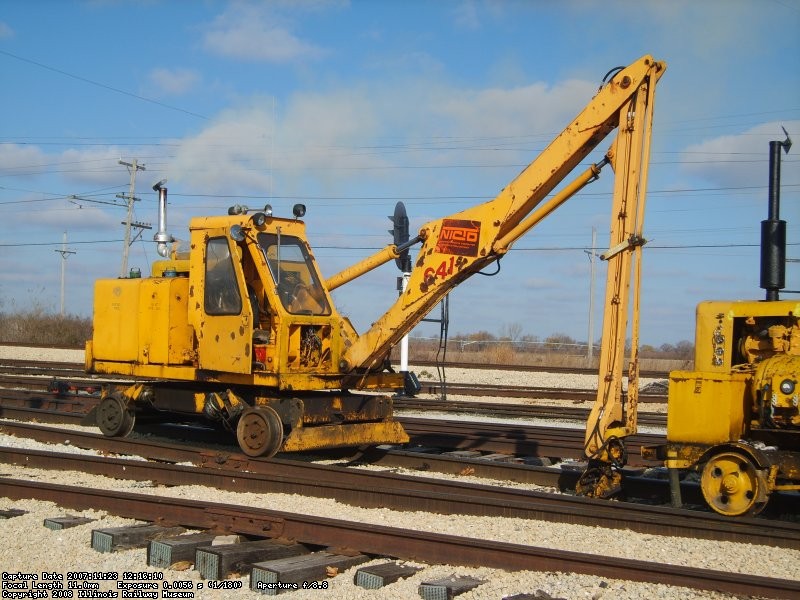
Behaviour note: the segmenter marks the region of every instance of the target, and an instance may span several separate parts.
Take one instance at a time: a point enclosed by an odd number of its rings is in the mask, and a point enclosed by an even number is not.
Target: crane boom
[[[645,118],[644,113],[651,113],[655,86],[667,66],[647,55],[613,75],[583,110],[550,144],[544,151],[492,200],[447,217],[426,223],[418,233],[422,241],[406,291],[368,331],[358,337],[344,352],[341,367],[345,370],[374,368],[398,341],[428,314],[441,298],[461,282],[503,256],[518,238],[555,208],[553,200],[532,212],[598,144],[615,129],[621,129],[617,140],[609,153],[612,166],[621,150],[648,147],[650,118]],[[630,203],[626,195],[643,190],[639,180],[647,165],[640,160],[634,165],[625,160],[623,182],[615,185],[615,198],[622,198],[618,203],[624,206]],[[597,176],[598,166],[581,177],[575,191]],[[559,204],[572,195],[562,194],[553,199]]]

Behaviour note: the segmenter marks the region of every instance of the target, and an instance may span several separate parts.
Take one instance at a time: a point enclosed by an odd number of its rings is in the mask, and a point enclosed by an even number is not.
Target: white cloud
[[[554,86],[538,83],[512,88],[494,88],[479,90],[460,90],[444,89],[440,91],[440,97],[432,104],[434,112],[452,121],[454,131],[462,131],[489,137],[536,135],[541,136],[543,141],[548,141],[564,127],[591,98],[596,91],[596,84],[578,80],[568,80]]]
[[[149,77],[151,82],[163,93],[170,95],[182,95],[192,90],[200,82],[200,76],[197,71],[189,69],[175,69],[157,68],[152,70]]]
[[[64,207],[23,213],[17,219],[21,226],[50,229],[53,231],[90,232],[108,231],[117,236],[121,228],[120,220],[124,220],[124,210],[120,208],[104,207],[110,210],[105,210],[98,205],[87,202],[80,202],[73,204],[64,202]]]
[[[44,166],[50,162],[44,153],[36,146],[28,145],[6,144],[0,144],[0,174],[7,175],[21,176],[38,174]]]
[[[125,167],[119,164],[120,157],[129,162],[128,157],[147,154],[133,148],[126,148],[122,150],[114,145],[107,147],[95,147],[88,149],[69,149],[63,152],[58,159],[61,164],[61,172],[67,182],[83,185],[105,185],[109,186],[127,184],[129,177]]]
[[[226,111],[198,135],[178,142],[181,146],[168,169],[169,180],[205,193],[265,193],[269,191],[286,194],[324,190],[328,193],[342,192],[343,187],[378,180],[383,187],[402,180],[406,166],[514,162],[521,156],[528,161],[568,123],[595,91],[594,83],[572,80],[552,87],[542,84],[506,89],[470,90],[422,81],[405,81],[379,87],[368,84],[323,92],[297,93],[274,110],[271,97],[254,99],[250,105]],[[433,181],[439,177],[435,170],[429,172]],[[511,152],[498,154],[498,147]]]
[[[211,193],[226,191],[233,193],[257,190],[268,190],[270,186],[269,165],[271,141],[274,129],[269,109],[261,104],[247,108],[225,111],[212,124],[197,135],[177,142],[180,146],[168,169],[168,176],[173,183],[180,182],[182,190],[193,190]]]
[[[9,39],[14,37],[14,31],[7,23],[0,21],[0,39]]]
[[[121,149],[115,146],[102,146],[71,148],[57,154],[48,154],[36,145],[0,144],[0,176],[4,176],[7,183],[13,178],[40,179],[56,174],[63,178],[65,184],[60,191],[66,193],[72,193],[71,186],[111,186],[127,184],[129,177],[125,167],[118,162],[121,157],[129,161],[128,157],[152,155],[152,151],[145,151],[131,147]]]
[[[181,142],[181,146],[169,167],[169,178],[208,193],[268,193],[272,188],[271,178],[277,174],[281,179],[281,191],[286,193],[299,186],[307,191],[315,184],[333,190],[339,180],[360,177],[352,170],[373,168],[384,165],[385,161],[358,147],[372,142],[375,126],[374,108],[366,94],[351,89],[322,94],[300,94],[290,99],[276,124],[273,117],[275,111],[271,98],[256,99],[248,106],[226,111],[201,133]]]
[[[683,163],[682,168],[691,175],[700,177],[714,184],[727,187],[762,185],[767,181],[768,171],[769,141],[783,141],[785,137],[781,128],[783,125],[795,140],[800,139],[800,121],[764,123],[741,133],[721,136],[689,146],[684,150],[681,159]],[[800,169],[797,162],[782,160],[782,183],[800,183]]]
[[[226,57],[254,61],[276,63],[286,63],[301,60],[318,58],[324,54],[323,49],[304,41],[292,32],[289,25],[275,13],[262,5],[233,4],[227,11],[217,17],[209,27],[204,36],[204,46],[211,52]]]

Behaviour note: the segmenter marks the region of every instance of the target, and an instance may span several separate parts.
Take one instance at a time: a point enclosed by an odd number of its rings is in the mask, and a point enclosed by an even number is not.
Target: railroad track
[[[373,531],[373,526],[365,526],[361,523],[349,524],[353,534],[344,533],[345,529],[331,528],[320,524],[319,518],[310,518],[313,523],[300,524],[294,520],[309,519],[301,515],[283,516],[270,510],[266,516],[258,509],[225,506],[221,509],[209,503],[197,503],[206,508],[195,507],[199,512],[205,512],[195,520],[186,518],[186,527],[215,527],[250,535],[276,537],[284,535],[285,531],[295,532],[308,531],[305,543],[321,545],[346,545],[371,555],[377,555],[439,563],[491,566],[507,570],[555,570],[596,575],[602,577],[682,585],[693,588],[715,590],[738,595],[745,594],[781,598],[796,597],[800,590],[799,582],[768,578],[739,575],[679,567],[666,566],[660,563],[642,563],[642,571],[628,559],[609,560],[607,556],[583,555],[576,553],[521,546],[521,552],[517,552],[516,545],[468,539],[464,546],[447,543],[437,549],[440,539],[454,536],[431,535],[417,531],[399,530],[401,536],[389,542],[390,537],[370,539],[363,546],[356,542],[343,544],[343,540],[362,540]],[[556,521],[560,519],[543,509],[548,500],[538,505],[531,500],[536,496],[531,492],[516,496],[509,490],[486,492],[486,498],[480,492],[467,487],[460,488],[456,485],[437,483],[438,491],[433,488],[423,492],[402,479],[392,480],[387,477],[377,482],[375,474],[359,474],[365,483],[364,489],[357,487],[353,480],[344,479],[344,475],[334,470],[330,471],[331,483],[322,485],[323,477],[320,471],[307,471],[295,481],[289,481],[289,476],[276,471],[252,474],[243,472],[261,468],[252,466],[258,462],[234,453],[216,453],[204,450],[193,461],[206,461],[204,469],[178,469],[173,472],[169,464],[158,470],[158,479],[154,477],[155,471],[151,463],[142,463],[138,477],[172,486],[196,476],[198,484],[224,487],[224,482],[236,479],[238,492],[251,485],[254,491],[270,491],[295,489],[294,493],[313,496],[315,487],[318,495],[345,498],[347,493],[363,497],[355,502],[364,505],[385,506],[386,498],[385,490],[391,490],[392,501],[416,509],[424,508],[429,511],[440,511],[447,514],[485,511],[489,515],[505,514],[533,519],[538,512],[543,520]],[[502,469],[521,478],[533,477],[525,473],[537,471],[518,464],[501,462],[495,463],[484,459],[464,458],[458,455],[436,458],[416,452],[379,450],[361,455],[358,459],[375,464],[397,464],[403,461],[416,465],[415,470],[436,470],[442,468],[432,462],[450,463],[453,469],[465,469],[465,465],[475,465],[476,469]],[[120,469],[132,472],[131,461],[117,459],[122,465],[105,458],[91,461],[73,456],[60,458],[48,453],[20,450],[0,449],[0,462],[26,464],[32,467],[36,464],[51,465],[44,468],[67,469],[69,462],[58,463],[53,461],[73,461],[74,468],[80,463],[102,470]],[[479,442],[488,442],[483,451],[503,452],[498,447],[504,446],[506,450],[526,447],[521,443],[520,431],[504,434],[482,422],[481,428],[473,438],[465,440],[463,448],[467,454],[477,448]],[[164,508],[164,497],[158,499],[157,516],[147,517],[138,508],[123,516],[148,520],[171,520],[173,508]],[[653,534],[668,533],[676,518],[674,514],[660,523],[656,520],[649,522],[646,517],[640,527],[653,527]],[[114,499],[98,501],[98,508],[116,514],[128,505],[117,495]],[[607,512],[599,521],[619,522],[619,527],[637,530],[635,525],[624,525],[618,516],[625,511],[626,504],[613,503],[621,512]],[[51,486],[50,490],[42,493],[54,495],[60,505],[70,507],[61,500],[72,497],[68,486]],[[574,505],[560,509],[565,521],[591,518]],[[772,542],[779,546],[796,549],[797,532],[790,529],[784,541]],[[537,442],[537,449],[562,447],[561,432],[556,432],[544,446]],[[422,432],[419,439],[426,442],[432,440],[430,432],[424,428],[426,424],[408,422],[406,428],[420,427]],[[444,426],[439,422],[438,429],[447,428],[445,438],[464,433],[456,429],[462,424]],[[20,497],[32,497],[28,482],[23,482],[19,491]],[[764,533],[765,521],[759,518],[753,529]],[[419,543],[428,550],[422,551],[410,545],[407,539]],[[152,496],[139,500],[140,505],[154,504]],[[726,539],[712,537],[718,533],[698,533],[697,537],[712,536],[706,539]],[[95,436],[101,440],[112,442],[127,442],[132,440],[116,440]],[[692,513],[695,518],[702,519],[703,512],[683,511]],[[378,550],[381,538],[385,543],[384,551]],[[75,411],[69,418],[74,420],[81,417]],[[88,502],[85,498],[81,501],[75,496],[76,505]],[[430,553],[431,558],[423,558],[420,552]],[[264,489],[264,480],[268,481],[272,488]],[[3,408],[4,417],[13,409]],[[205,520],[213,524],[207,525],[196,524]],[[740,528],[735,535],[742,536],[744,529]],[[567,475],[561,473],[558,477],[562,482]],[[74,441],[76,434],[69,432],[70,439]],[[213,474],[209,460],[216,465]],[[92,495],[105,493],[88,490]],[[242,463],[236,468],[237,461],[252,461]],[[607,511],[609,503],[601,502]],[[263,530],[263,526],[269,526],[269,533]],[[492,446],[489,438],[497,438],[491,443],[499,445]],[[117,511],[106,507],[116,505]],[[289,537],[301,540],[292,533]],[[63,431],[54,435],[63,437]],[[109,448],[106,452],[119,452]],[[382,493],[376,494],[375,489],[380,489]],[[82,403],[77,401],[75,410]],[[693,531],[691,524],[686,531]],[[499,564],[493,564],[496,556]],[[66,405],[54,406],[61,409]],[[249,483],[241,484],[246,478]],[[490,554],[490,560],[483,559]],[[216,478],[217,483],[209,483]],[[701,527],[693,527],[699,532]],[[261,527],[260,533],[254,530]],[[495,493],[504,495],[494,497]],[[3,480],[4,488],[7,480]],[[602,525],[608,527],[608,522]]]
[[[483,416],[506,419],[539,419],[561,421],[574,421],[582,425],[588,417],[590,409],[579,407],[487,402],[459,401],[403,397],[394,399],[394,406],[398,413],[409,412],[460,414]],[[79,388],[84,391],[88,389],[99,393],[102,382],[94,381],[32,379],[28,377],[10,376],[0,376],[0,391],[6,399],[18,398],[21,402],[26,398],[39,402],[41,407],[48,406],[56,410],[80,410],[81,404],[92,403],[91,397],[77,392]],[[666,427],[666,414],[640,412],[638,421],[641,426]]]
[[[401,468],[418,473],[435,472],[462,476],[466,474],[497,481],[533,484],[571,492],[584,467],[582,451],[583,435],[582,430],[540,427],[517,428],[505,433],[501,424],[487,430],[484,423],[411,419],[402,423],[413,439],[407,448],[372,448],[362,451],[346,450],[323,454],[322,459],[341,455],[356,464],[363,463],[391,468]],[[206,449],[206,462],[239,470],[258,471],[259,458],[247,463],[229,433],[201,426],[156,422],[137,424],[135,431],[148,435],[160,436],[159,448],[171,445],[166,440],[203,445]],[[624,471],[626,494],[635,501],[669,505],[669,488],[659,463],[647,464],[635,457]],[[93,425],[82,413],[23,408],[0,408],[0,416],[34,423],[65,423]],[[70,433],[70,438],[77,446],[84,435],[92,442],[86,446],[112,453],[138,453],[158,459],[178,462],[192,460],[181,455],[173,457],[163,448],[153,455],[140,451],[124,450],[126,444],[138,443],[124,438],[108,438],[95,434]],[[795,499],[790,495],[775,494],[770,504],[770,515],[795,514],[797,510]],[[704,509],[704,501],[696,483],[683,481],[682,494],[686,505]],[[47,434],[36,428],[36,439],[57,444],[64,436],[63,429]],[[24,424],[4,423],[0,430],[27,431]],[[527,450],[532,453],[524,455],[495,452],[498,448]],[[657,442],[660,438],[656,436],[639,437],[638,444]],[[645,476],[645,467],[656,467],[655,471]],[[426,441],[439,443],[434,446],[419,443]],[[516,437],[521,435],[525,440],[522,445]]]
[[[126,380],[103,380],[85,376],[77,365],[63,362],[52,368],[48,363],[25,363],[0,365],[0,388],[17,391],[23,389],[54,394],[56,398],[68,401],[80,392],[93,391],[98,393],[102,385]],[[571,420],[585,423],[589,413],[588,408],[564,406],[540,406],[525,404],[508,404],[404,397],[394,400],[396,409],[407,411],[432,411],[449,413],[483,415],[515,419],[544,419]],[[594,402],[595,390],[567,390],[559,388],[470,384],[448,384],[447,388],[451,393],[479,397],[496,397],[581,402]],[[644,426],[665,427],[667,418],[663,414],[639,412],[639,423]],[[666,403],[665,394],[640,394],[640,401],[646,403]],[[440,393],[439,383],[423,382],[423,391],[434,394]]]
[[[461,361],[446,361],[442,363],[437,363],[433,361],[427,361],[413,360],[414,366],[433,368],[435,369],[439,366],[445,369],[450,368],[477,369],[484,370],[488,368],[494,370],[509,371],[532,372],[545,372],[571,374],[597,375],[597,368],[559,367],[561,366],[537,365],[517,365],[495,364],[488,365],[484,363]],[[639,373],[639,377],[658,379],[667,379],[670,373],[666,371],[644,370]]]
[[[424,393],[439,395],[446,389],[447,393],[471,396],[484,396],[577,401],[575,402],[594,401],[596,393],[593,389],[569,389],[534,386],[513,386],[493,384],[465,384],[457,382],[448,382],[443,386],[439,381],[421,380]],[[86,375],[83,371],[83,366],[75,363],[60,363],[7,360],[0,360],[0,385],[14,385],[28,377],[32,378],[37,376],[70,379],[83,383],[102,382],[93,376]],[[578,369],[528,367],[500,366],[492,365],[491,369],[500,368],[506,370],[513,370],[535,372],[584,373],[587,371]],[[643,403],[666,403],[666,395],[663,390],[656,393],[641,392],[638,400]],[[478,369],[477,365],[467,365],[466,368]],[[654,373],[650,375],[662,375],[666,378],[667,374]],[[125,380],[130,378],[120,377],[116,380]]]
[[[441,395],[444,390],[448,394],[455,394],[465,396],[537,399],[558,400],[577,402],[594,402],[596,398],[596,391],[591,389],[568,389],[533,386],[512,386],[492,384],[464,384],[447,382],[444,386],[438,382],[428,381],[421,381],[422,393]],[[660,393],[640,393],[639,398],[639,403],[666,403],[667,397],[665,391]]]
[[[441,448],[450,448],[465,451],[477,451],[522,457],[526,456],[577,459],[583,459],[584,430],[580,428],[552,427],[478,421],[463,421],[405,417],[397,417],[416,445]],[[640,454],[641,447],[665,443],[664,436],[653,434],[639,434],[625,438],[631,466],[657,466],[661,463],[644,460]]]
[[[298,466],[293,460],[281,466],[280,461],[259,461],[232,454],[210,452],[206,449],[194,449],[195,455],[193,461],[205,464],[200,470],[174,469],[169,465],[158,465],[148,463],[132,466],[132,461],[101,459],[90,460],[85,457],[68,456],[61,458],[33,451],[4,449],[0,455],[3,462],[22,464],[32,467],[39,465],[59,470],[79,470],[92,473],[94,469],[118,477],[137,478],[160,482],[167,486],[192,483],[225,488],[225,484],[238,491],[281,491],[306,495],[320,495],[346,498],[347,493],[360,505],[385,506],[388,496],[400,506],[449,514],[460,513],[475,514],[479,511],[497,515],[537,517],[544,520],[588,523],[589,515],[581,510],[580,503],[597,504],[605,511],[604,516],[594,517],[607,528],[612,522],[623,528],[649,530],[654,534],[672,533],[677,522],[676,515],[667,513],[663,521],[653,520],[653,513],[663,510],[658,507],[642,507],[639,526],[620,519],[628,512],[625,504],[588,501],[571,497],[572,504],[564,504],[554,508],[546,505],[553,503],[552,499],[539,500],[536,493],[489,489],[485,497],[470,486],[436,483],[434,488],[424,492],[413,485],[403,478],[377,477],[374,473],[353,475],[362,480],[363,489],[335,469],[330,469],[326,477],[320,476],[321,470]],[[756,577],[719,574],[711,576],[706,572],[684,572],[685,567],[675,567],[678,573],[650,564],[649,571],[660,574],[640,579],[637,570],[614,575],[614,569],[630,564],[631,560],[622,560],[615,566],[608,564],[607,558],[587,555],[574,559],[573,553],[521,546],[521,558],[503,554],[508,560],[496,566],[507,570],[518,568],[530,570],[553,569],[640,581],[648,581],[742,594],[753,584],[761,596],[793,597],[797,583]],[[396,540],[384,546],[345,544],[363,552],[401,558],[413,557],[417,560],[469,565],[495,566],[495,562],[479,559],[480,553],[493,548],[496,543],[471,540],[464,542],[481,550],[449,546],[446,555],[440,558],[422,558],[415,548],[410,549],[408,555],[398,551]],[[280,531],[277,535],[286,535],[284,520],[279,527],[274,525],[278,517],[273,515],[265,520],[253,521],[250,509],[246,509],[247,514],[233,517],[231,511],[226,508],[225,519],[246,523],[244,527],[223,525],[227,530],[252,535],[264,535],[264,531],[254,532],[253,527],[260,527],[259,523],[269,522]],[[753,529],[761,542],[796,547],[797,532],[792,530],[791,523],[783,541],[766,541],[764,520],[758,519]],[[131,444],[132,440],[117,440],[92,434],[98,444],[112,444],[103,447],[105,452],[122,452],[116,444]],[[685,532],[695,531],[696,537],[710,536],[712,540],[721,532],[700,533],[701,527],[689,524]],[[178,455],[162,456],[160,460],[180,460],[189,458],[189,450],[184,447]],[[306,470],[293,483],[282,469],[301,469]],[[238,460],[250,461],[234,470],[216,468],[212,474],[209,465],[224,466],[235,465]],[[164,498],[159,498],[158,502],[160,522],[171,520],[168,513],[162,512]],[[417,532],[412,538],[428,547],[429,534]],[[63,487],[53,488],[60,505],[70,507],[62,502],[65,492]],[[78,442],[78,433],[69,432],[70,445],[85,445]],[[308,543],[327,544],[326,537],[310,537]],[[717,583],[717,579],[736,583],[735,588],[722,586]],[[64,434],[63,430],[50,433],[55,440],[63,440]],[[357,531],[372,530],[359,523],[349,525]],[[152,518],[136,513],[123,515],[148,520]],[[729,532],[723,535],[743,536],[741,525],[738,532]],[[259,467],[264,473],[245,474],[242,469],[259,471]],[[349,537],[338,537],[336,545],[340,546]],[[702,513],[693,513],[691,518],[704,520]],[[712,515],[726,526],[731,524],[725,519]],[[517,550],[512,543],[503,553]],[[164,452],[160,444],[155,444],[156,452]],[[116,511],[110,510],[113,514],[123,514],[118,506]],[[210,504],[206,509],[214,513],[215,507]],[[198,527],[193,520],[185,526]],[[220,527],[220,520],[214,520],[214,526]],[[144,451],[126,451],[147,455]],[[571,557],[564,563],[563,554]],[[97,506],[106,511],[105,504]],[[418,458],[428,460],[427,455]],[[268,469],[258,465],[269,465]],[[328,487],[325,481],[332,481]],[[306,518],[296,515],[292,518]]]
[[[697,589],[713,590],[731,594],[778,598],[793,598],[800,594],[800,582],[796,581],[604,556],[601,560],[595,555],[407,529],[264,509],[175,498],[162,493],[157,496],[9,479],[4,479],[4,494],[11,499],[33,498],[52,501],[65,508],[82,509],[88,506],[113,514],[147,521],[180,525],[190,528],[229,532],[268,538],[287,538],[305,544],[326,547],[349,547],[371,556],[381,556],[439,564],[492,567],[509,571],[532,570],[588,574],[608,578],[682,586]]]
[[[410,436],[412,445],[424,447],[443,448],[467,452],[504,455],[510,457],[544,457],[556,459],[583,459],[584,432],[582,428],[548,427],[522,424],[434,419],[397,416],[398,420]],[[85,413],[90,399],[67,400],[44,398],[21,391],[15,392],[5,390],[0,399],[0,416],[25,420],[37,420],[41,422],[85,424]],[[656,445],[664,442],[663,436],[654,434],[637,434],[626,439],[630,466],[659,466],[658,462],[646,461],[641,457],[640,450],[643,445]],[[184,428],[180,431],[185,435],[200,435],[209,441],[220,440],[220,433],[214,430],[200,429],[193,432]],[[137,419],[137,429],[147,426],[145,419]],[[154,425],[166,431],[170,424]]]
[[[673,535],[794,548],[800,535],[800,524],[774,521],[765,529],[763,519],[728,519],[715,514],[630,503],[608,502],[572,496],[443,480],[281,459],[254,459],[238,453],[214,452],[202,447],[110,438],[97,434],[69,431],[70,445],[116,455],[139,456],[159,463],[0,447],[0,462],[49,469],[76,471],[118,478],[153,481],[165,485],[204,485],[233,491],[261,493],[278,492],[333,498],[345,503],[398,510],[422,510],[444,514],[516,517],[611,527],[658,535],[668,531]],[[65,430],[35,425],[1,424],[0,432],[50,443],[58,443],[64,440]],[[195,467],[180,466],[173,463],[192,463]]]
[[[561,405],[555,406],[498,403],[492,402],[456,401],[449,400],[445,401],[403,397],[394,400],[394,408],[399,411],[436,412],[487,416],[510,419],[544,419],[558,421],[576,421],[583,425],[587,420],[590,410],[586,408],[565,406]],[[638,423],[643,426],[666,427],[666,414],[638,412]]]

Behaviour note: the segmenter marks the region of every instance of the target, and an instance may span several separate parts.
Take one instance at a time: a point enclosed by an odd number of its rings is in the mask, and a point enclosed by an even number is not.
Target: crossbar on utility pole
[[[129,192],[126,196],[118,193],[117,197],[123,198],[127,200],[127,214],[122,263],[120,277],[125,278],[128,274],[128,257],[130,244],[131,226],[134,201],[139,200],[134,196],[136,173],[140,170],[145,171],[145,165],[138,163],[137,159],[133,159],[130,163],[119,159],[119,164],[127,167],[130,174]]]
[[[67,242],[67,232],[65,231],[63,235],[62,249],[56,249],[53,251],[60,253],[62,257],[61,270],[60,295],[60,313],[62,317],[65,315],[65,268],[66,260],[70,254],[76,254],[76,251],[67,250],[66,246]]]

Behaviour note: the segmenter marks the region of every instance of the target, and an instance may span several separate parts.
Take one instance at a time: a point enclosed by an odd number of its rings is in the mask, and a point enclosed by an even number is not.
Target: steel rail
[[[64,376],[75,376],[73,375],[85,376],[84,365],[80,363],[66,362],[34,361],[10,359],[0,359],[0,369],[9,374],[27,375]]]
[[[490,364],[474,362],[465,362],[451,361],[440,363],[434,361],[411,360],[414,367],[431,367],[458,368],[484,370],[488,369],[506,371],[535,372],[545,372],[569,374],[576,374],[597,375],[597,368],[566,367],[558,366],[536,365],[500,364]],[[11,359],[0,359],[0,368],[7,365],[17,367],[25,365],[34,366],[52,366],[52,368],[70,370],[74,371],[76,369],[83,370],[83,364],[76,362],[61,362],[35,361]],[[640,377],[658,379],[667,379],[669,375],[668,371],[645,370],[640,372]],[[36,346],[45,349],[66,349],[56,347]],[[0,343],[0,345],[11,345],[25,347],[25,344],[14,344]],[[82,350],[79,348],[74,348],[70,350]]]
[[[497,403],[489,402],[457,401],[447,400],[445,401],[403,397],[392,400],[395,410],[406,410],[474,414],[507,418],[534,418],[554,420],[573,420],[585,423],[589,414],[589,409],[576,407]],[[643,425],[666,427],[666,414],[638,412],[638,424]]]
[[[589,409],[574,407],[463,401],[425,399],[410,397],[394,398],[394,406],[396,410],[431,411],[453,413],[473,414],[503,418],[532,418],[556,420],[574,420],[584,423],[588,417]],[[0,375],[0,392],[22,398],[29,396],[35,398],[42,394],[41,401],[52,407],[86,404],[93,407],[96,397],[80,391],[89,388],[99,391],[104,382],[96,380],[62,380]],[[572,391],[544,388],[538,388],[536,397],[560,400],[582,398],[588,402],[590,392],[586,390]],[[639,412],[639,424],[660,427],[666,427],[666,415]],[[464,390],[472,390],[473,396],[490,396],[494,394],[494,388],[485,391],[481,386],[464,386]],[[523,388],[504,388],[508,393],[497,397],[525,397]],[[666,403],[665,397],[650,396]],[[19,389],[23,384],[26,389]]]
[[[74,374],[67,380],[59,379],[52,375],[14,374],[0,373],[0,387],[9,389],[22,389],[33,391],[56,393],[52,388],[53,384],[57,382],[61,384],[63,388],[76,387],[94,387],[98,392],[104,382],[87,376],[81,377],[75,377]]]
[[[386,556],[435,564],[478,566],[514,571],[522,570],[579,573],[601,577],[710,590],[738,595],[748,595],[775,598],[796,598],[800,592],[800,582],[789,580],[603,556],[441,534],[263,509],[158,496],[117,492],[65,485],[49,484],[2,478],[2,494],[11,499],[32,498],[51,501],[65,508],[84,509],[88,506],[124,517],[212,530],[275,538],[280,537],[292,539],[301,543],[338,547],[346,546],[371,555]]]
[[[263,473],[275,473],[274,467],[281,464],[302,465],[306,463],[275,458],[265,464],[265,459],[253,458],[239,453],[238,449],[225,451],[161,441],[157,442],[132,438],[109,438],[99,434],[53,428],[37,424],[0,422],[0,432],[45,443],[62,444],[67,438],[71,446],[117,454],[135,455],[154,460],[173,462],[191,462],[200,466]],[[548,467],[500,460],[449,456],[411,450],[372,447],[344,459],[344,466],[357,466],[363,464],[407,469],[418,473],[433,472],[456,475],[469,475],[479,478],[538,485],[566,491],[572,490],[582,470]],[[671,501],[667,481],[645,477],[626,471],[625,490],[630,497],[665,504]],[[682,482],[682,497],[687,504],[703,505],[703,501],[698,485]],[[266,471],[264,464],[270,465]]]
[[[401,417],[397,417],[411,438],[412,445],[471,450],[520,456],[583,459],[583,430],[574,428],[541,427],[524,425]],[[11,405],[0,399],[0,417],[12,419],[33,420],[50,423],[94,424],[86,421],[86,414],[53,410],[38,410]],[[663,436],[648,434],[640,434],[626,439],[629,450],[630,466],[661,466],[658,461],[646,461],[640,457],[641,445],[656,445],[663,442]],[[169,425],[161,425],[162,430]],[[143,425],[137,424],[140,430]]]
[[[445,447],[437,449],[417,446],[408,450],[373,448],[363,453],[363,460],[373,464],[381,464],[388,467],[401,467],[422,472],[427,471],[454,474],[463,474],[467,472],[477,477],[547,486],[564,490],[574,489],[575,482],[580,472],[581,463],[575,464],[575,470],[559,470],[536,468],[535,463],[542,463],[534,456],[522,458],[508,454],[504,456],[472,457],[457,452],[455,456],[442,456]],[[206,449],[206,460],[222,465],[245,469],[249,459],[240,454],[234,443],[227,444],[219,439],[219,432],[206,429],[198,429],[161,423],[147,424],[139,422],[136,427],[137,431],[164,435],[174,440],[177,436],[201,443],[230,445],[231,451],[216,452]],[[73,424],[92,426],[96,424],[81,413],[8,407],[0,405],[0,417],[20,421],[59,424]],[[647,477],[640,477],[639,467],[633,466],[624,470],[626,492],[630,497],[661,503],[669,503],[669,490],[666,482]],[[771,509],[780,514],[793,514],[797,512],[796,500],[790,495],[774,493],[770,502]],[[683,481],[681,485],[683,498],[687,505],[704,506],[705,502],[702,497],[697,485]],[[100,437],[110,443],[131,441]],[[70,437],[77,438],[76,433],[70,433]],[[3,426],[7,428],[12,424],[7,423]],[[505,459],[512,462],[499,462]]]
[[[92,398],[75,397],[57,398],[52,395],[20,390],[0,390],[0,417],[24,420],[41,420],[52,423],[79,423],[84,419],[91,408],[96,405],[96,400]]]
[[[583,459],[584,430],[576,428],[543,427],[506,423],[501,424],[484,422],[397,417],[415,444],[472,450],[478,450],[522,456],[538,456],[579,459]],[[644,460],[640,454],[641,446],[664,444],[664,435],[638,434],[625,438],[630,464],[634,466],[659,466],[661,462]]]
[[[644,533],[690,537],[796,548],[800,530],[800,524],[759,519],[731,519],[710,513],[630,503],[608,502],[557,494],[426,478],[277,459],[249,459],[242,455],[222,455],[218,461],[204,449],[106,438],[92,434],[69,436],[70,445],[99,449],[107,452],[128,453],[151,459],[190,462],[203,468],[0,447],[0,462],[51,469],[74,470],[120,478],[157,481],[166,485],[206,485],[238,492],[276,492],[335,498],[346,503],[399,510],[423,510],[445,514],[461,514],[515,517],[628,529]],[[64,431],[51,428],[6,428],[2,430],[23,434],[28,433],[40,440],[63,440]]]
[[[448,394],[456,394],[466,396],[520,398],[576,401],[595,402],[597,391],[589,389],[570,389],[535,386],[514,386],[491,384],[476,384],[448,383],[444,386]],[[639,395],[639,403],[667,403],[667,398],[666,394],[643,393]],[[436,395],[441,394],[442,386],[438,382],[420,381],[423,392]]]
[[[589,389],[571,389],[537,386],[514,386],[490,384],[480,384],[448,383],[446,388],[449,393],[463,396],[558,400],[580,402],[594,402],[597,391]],[[134,379],[122,377],[113,380],[101,380],[90,376],[82,375],[82,371],[53,371],[48,368],[13,368],[11,373],[0,373],[0,386],[24,386],[28,389],[47,390],[50,383],[58,378],[63,387],[76,386],[93,386],[99,389],[104,383],[117,383]],[[667,394],[640,393],[639,398],[640,403],[667,403]],[[421,382],[423,392],[436,395],[441,394],[441,383],[430,382]],[[406,397],[401,399],[409,403],[417,402],[422,403],[435,401]]]
[[[481,370],[491,370],[533,372],[548,372],[555,373],[597,375],[597,368],[565,367],[559,366],[537,365],[499,364],[488,364],[480,362],[456,361],[450,361],[440,362],[409,359],[413,367],[430,367],[457,368]],[[670,371],[643,370],[638,374],[642,378],[667,379]],[[692,361],[684,361],[685,365],[679,368],[688,368]]]

